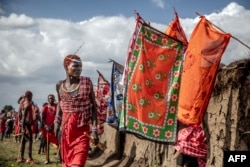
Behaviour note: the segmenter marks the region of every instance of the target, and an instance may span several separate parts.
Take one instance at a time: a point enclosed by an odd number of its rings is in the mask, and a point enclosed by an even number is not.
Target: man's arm
[[[58,133],[61,125],[62,115],[62,111],[59,104],[60,104],[60,97],[59,90],[61,85],[63,81],[59,81],[56,85],[56,89],[58,100],[57,111],[56,116],[54,122],[54,131],[56,136],[58,136]]]
[[[45,127],[46,121],[45,122],[46,118],[46,105],[43,105],[42,110],[41,124],[42,129],[46,128]]]

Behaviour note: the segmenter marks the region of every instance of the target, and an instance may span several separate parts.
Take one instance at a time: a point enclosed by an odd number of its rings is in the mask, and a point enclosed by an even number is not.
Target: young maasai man
[[[55,138],[54,129],[54,122],[56,114],[57,103],[55,103],[55,98],[53,94],[49,94],[51,95],[48,95],[48,103],[47,103],[43,106],[42,113],[42,128],[44,133],[43,135],[45,139],[46,143],[45,141],[46,159],[46,160],[44,163],[46,164],[50,162],[49,156],[49,152],[50,142],[52,142],[58,145],[58,141],[56,137]]]
[[[25,162],[24,157],[25,146],[27,141],[29,142],[28,147],[28,158],[26,161],[26,163],[34,163],[34,161],[32,157],[32,141],[33,143],[32,129],[31,129],[34,118],[33,117],[32,97],[33,95],[31,91],[26,91],[25,94],[24,99],[20,104],[19,111],[21,111],[21,127],[22,137],[21,142],[18,159],[17,158],[17,163],[24,162]]]
[[[66,73],[66,79],[58,82],[56,86],[56,91],[57,89],[59,103],[55,123],[55,133],[57,134],[59,130],[59,125],[61,125],[62,132],[61,137],[61,147],[62,163],[62,167],[74,166],[75,167],[84,167],[88,154],[89,146],[90,142],[88,136],[92,130],[91,136],[94,140],[94,144],[97,144],[98,140],[97,129],[96,130],[97,120],[97,114],[95,98],[92,82],[89,77],[81,76],[82,68],[82,62],[79,56],[75,55],[67,55],[64,60],[64,66]]]

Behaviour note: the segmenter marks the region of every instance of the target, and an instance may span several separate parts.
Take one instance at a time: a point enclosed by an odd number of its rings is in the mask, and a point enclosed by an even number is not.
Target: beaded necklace
[[[79,84],[80,86],[79,82],[75,87],[75,88],[68,90],[63,82],[62,86],[62,90],[67,93],[72,97],[76,97],[79,93]]]

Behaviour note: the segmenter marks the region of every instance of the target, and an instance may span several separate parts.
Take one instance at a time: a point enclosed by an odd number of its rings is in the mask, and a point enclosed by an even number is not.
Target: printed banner
[[[175,142],[176,138],[177,113],[177,109],[179,97],[180,81],[182,66],[184,47],[183,43],[170,37],[148,25],[147,23],[138,17],[133,40],[132,40],[126,64],[126,71],[125,83],[123,112],[120,117],[120,129],[124,129],[129,132],[137,134],[150,140],[162,142]]]
[[[120,64],[112,60],[113,63],[111,77],[111,84],[112,98],[112,102],[111,102],[113,107],[112,107],[114,111],[115,115],[116,118],[119,123],[119,121],[120,113],[122,109],[123,93],[123,86],[121,82],[122,82],[122,77],[124,68],[125,67]]]

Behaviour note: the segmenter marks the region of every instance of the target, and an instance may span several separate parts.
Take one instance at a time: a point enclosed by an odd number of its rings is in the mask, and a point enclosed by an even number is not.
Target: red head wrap
[[[72,61],[77,60],[77,61],[81,61],[80,57],[76,55],[70,54],[71,55],[67,55],[64,59],[64,67],[67,67]]]

